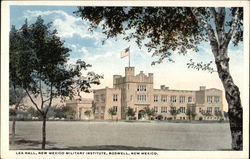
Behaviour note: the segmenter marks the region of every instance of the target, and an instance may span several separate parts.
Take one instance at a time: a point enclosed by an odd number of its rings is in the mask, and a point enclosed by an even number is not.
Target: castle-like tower
[[[121,89],[121,109],[122,119],[126,119],[126,111],[129,107],[135,109],[136,111],[147,106],[150,106],[151,101],[152,97],[153,85],[153,75],[154,74],[150,73],[147,75],[145,75],[142,70],[139,74],[135,75],[135,68],[133,67],[126,67],[125,70],[125,77],[123,77],[119,75],[114,75],[113,78],[113,87]]]

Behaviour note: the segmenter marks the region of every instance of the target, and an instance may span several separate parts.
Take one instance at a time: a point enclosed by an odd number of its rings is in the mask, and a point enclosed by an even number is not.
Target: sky
[[[121,36],[111,39],[106,40],[103,45],[101,41],[105,38],[100,29],[98,29],[92,33],[88,31],[89,22],[85,21],[73,14],[73,12],[77,10],[77,6],[10,6],[10,26],[14,24],[17,29],[23,25],[26,18],[27,18],[29,24],[34,23],[36,19],[40,14],[46,23],[53,22],[53,26],[58,30],[58,34],[65,42],[65,46],[71,49],[70,58],[69,63],[74,63],[77,59],[81,59],[93,66],[87,71],[92,71],[105,76],[101,81],[101,85],[93,86],[93,89],[98,89],[113,86],[113,75],[124,75],[125,69],[128,65],[128,57],[120,59],[120,52],[129,46],[130,46],[131,59],[131,66],[135,67],[135,73],[137,74],[143,70],[145,74],[154,73],[154,88],[158,89],[161,85],[165,85],[171,89],[192,90],[198,90],[200,86],[206,86],[206,88],[215,88],[224,90],[223,86],[218,76],[217,72],[211,74],[207,71],[199,71],[187,68],[187,64],[191,58],[196,62],[200,62],[207,63],[214,60],[209,43],[204,42],[199,45],[199,52],[194,52],[190,51],[185,56],[176,54],[172,56],[174,63],[165,61],[162,63],[151,66],[151,62],[157,59],[152,57],[145,47],[139,48],[134,41],[127,42],[123,40]],[[230,71],[236,85],[238,85],[241,91],[243,86],[244,56],[243,45],[241,42],[238,46],[229,45],[228,52],[230,59]],[[88,98],[93,98],[93,93],[88,94],[83,94],[83,97]],[[224,110],[227,110],[226,102],[223,98]],[[216,68],[213,61],[212,67]]]

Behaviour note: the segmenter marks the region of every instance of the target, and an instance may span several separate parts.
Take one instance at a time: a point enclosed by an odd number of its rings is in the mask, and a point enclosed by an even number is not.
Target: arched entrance
[[[145,116],[145,111],[144,110],[140,110],[138,113],[138,120],[144,120]]]

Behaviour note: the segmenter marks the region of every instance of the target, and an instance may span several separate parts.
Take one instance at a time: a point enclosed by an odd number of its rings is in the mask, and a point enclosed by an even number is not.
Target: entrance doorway
[[[144,110],[140,110],[138,113],[138,120],[144,120],[145,115],[145,111]]]

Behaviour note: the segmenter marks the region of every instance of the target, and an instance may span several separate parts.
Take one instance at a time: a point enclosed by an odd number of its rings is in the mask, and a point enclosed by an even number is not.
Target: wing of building
[[[129,120],[128,109],[133,109],[134,114],[132,119],[139,120],[156,120],[154,119],[163,120],[220,120],[223,116],[222,91],[214,88],[208,89],[204,86],[200,86],[200,90],[174,90],[169,88],[164,85],[161,85],[160,89],[154,89],[153,84],[153,73],[144,74],[142,70],[138,75],[135,75],[135,67],[125,67],[125,76],[117,75],[113,75],[113,88],[109,88],[107,87],[102,89],[94,90],[94,99],[90,102],[78,102],[80,103],[75,102],[67,103],[67,105],[76,106],[78,119],[84,119],[83,115],[84,111],[91,110],[92,115],[90,119],[101,120],[108,120],[112,119],[119,120]],[[151,114],[147,112],[150,110]]]

